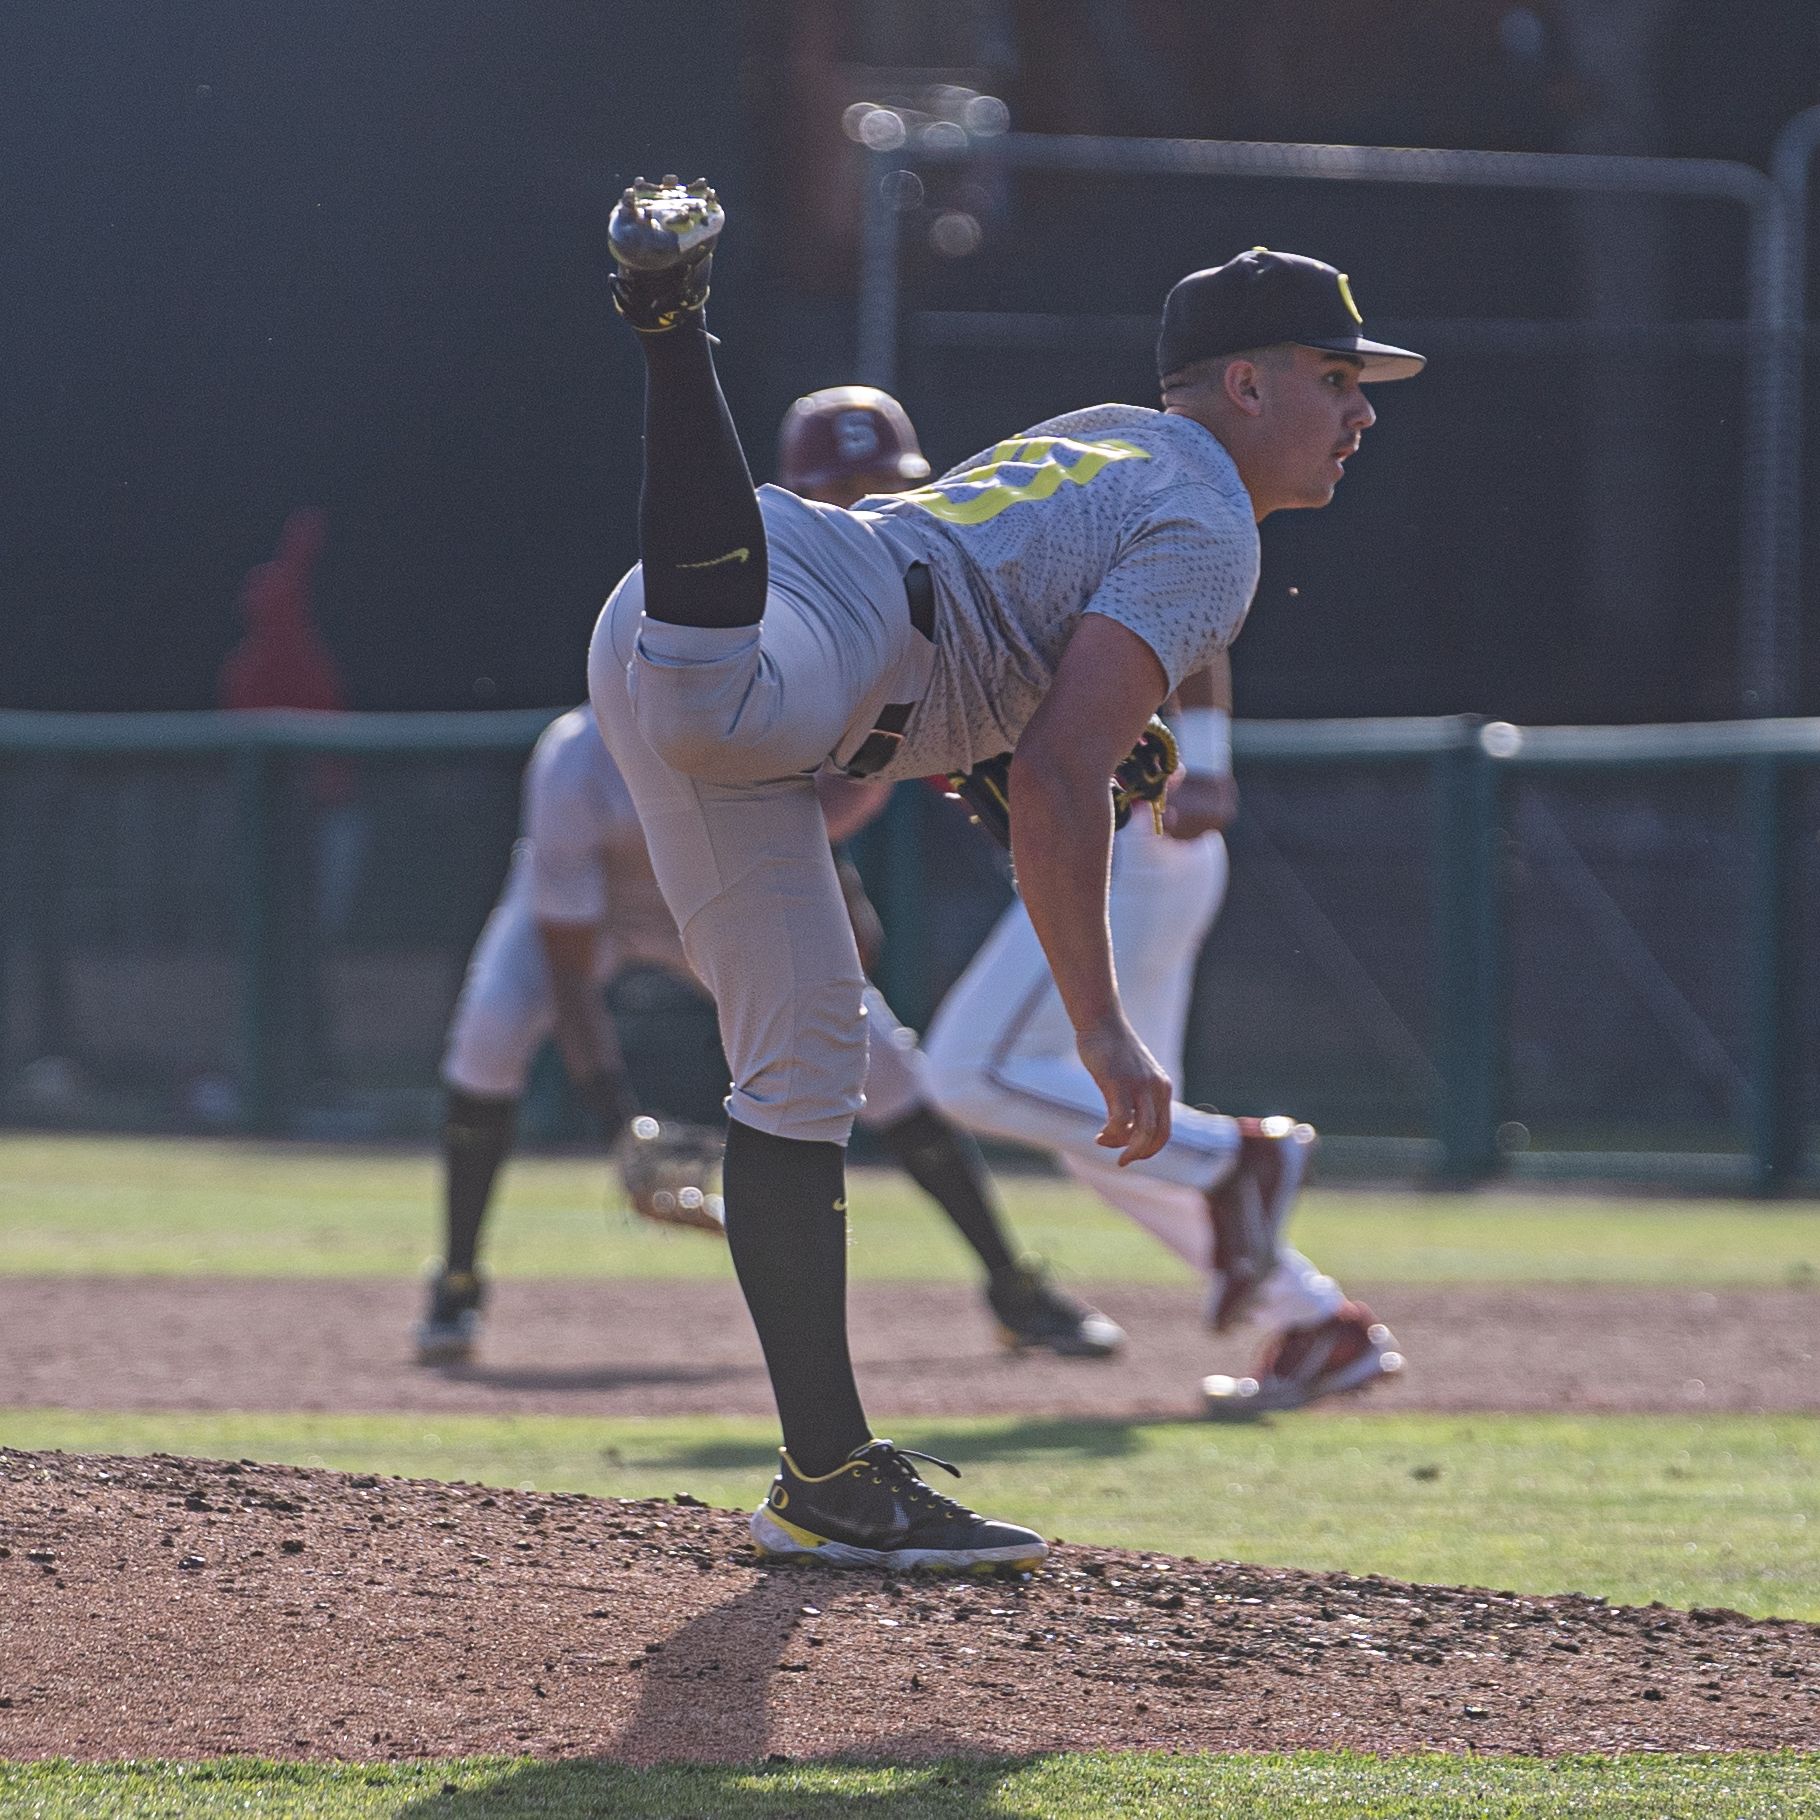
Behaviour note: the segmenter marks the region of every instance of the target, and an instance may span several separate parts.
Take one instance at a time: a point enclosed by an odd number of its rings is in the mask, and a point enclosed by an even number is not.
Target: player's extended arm
[[[1223,831],[1237,818],[1238,794],[1231,768],[1232,675],[1229,655],[1221,651],[1205,669],[1184,680],[1167,715],[1178,742],[1184,768],[1172,783],[1164,810],[1164,831],[1173,838],[1189,841],[1209,832]]]
[[[622,1051],[593,973],[598,929],[594,923],[560,923],[539,920],[537,928],[550,979],[555,1015],[555,1036],[567,1073],[598,1118],[604,1136],[612,1142],[637,1111],[628,1083]]]
[[[1172,1088],[1168,1076],[1131,1029],[1119,1001],[1106,914],[1113,818],[1107,780],[1167,691],[1167,679],[1154,653],[1134,632],[1102,615],[1089,613],[1079,621],[1046,696],[1017,744],[1010,771],[1012,850],[1020,890],[1073,1026],[1079,1055],[1105,1098],[1108,1118],[1096,1142],[1121,1151],[1121,1165],[1153,1155],[1169,1137]]]

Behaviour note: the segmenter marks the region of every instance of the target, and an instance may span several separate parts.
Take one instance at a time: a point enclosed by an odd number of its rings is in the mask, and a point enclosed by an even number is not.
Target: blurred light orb
[[[640,1115],[632,1121],[631,1128],[633,1135],[640,1140],[647,1141],[654,1140],[659,1136],[661,1128],[658,1121],[648,1115]]]
[[[969,133],[981,137],[995,136],[1008,131],[1011,123],[1009,106],[1000,98],[989,94],[975,94],[965,103],[961,111],[962,122]]]
[[[1523,743],[1523,731],[1509,722],[1491,722],[1482,730],[1481,739],[1483,748],[1487,754],[1495,758],[1512,758],[1520,751]]]
[[[1548,53],[1547,28],[1541,16],[1532,7],[1520,5],[1510,9],[1498,20],[1497,33],[1500,45],[1505,54],[1517,62],[1538,66],[1544,63]]]
[[[908,211],[921,207],[925,196],[925,187],[921,178],[912,170],[900,169],[890,173],[882,180],[881,193],[899,211]]]
[[[908,133],[905,123],[899,114],[888,108],[870,107],[859,120],[857,134],[859,141],[871,150],[886,151],[899,149],[907,143]]]
[[[1495,1141],[1499,1150],[1507,1155],[1528,1150],[1531,1140],[1531,1135],[1526,1125],[1518,1121],[1512,1120],[1501,1123],[1496,1130]]]
[[[957,122],[938,119],[927,124],[920,133],[920,142],[924,149],[934,152],[957,152],[966,150],[969,142],[967,130]]]
[[[977,217],[961,211],[947,211],[938,216],[931,225],[929,235],[931,246],[941,256],[949,258],[967,257],[977,251],[983,241],[983,231]]]

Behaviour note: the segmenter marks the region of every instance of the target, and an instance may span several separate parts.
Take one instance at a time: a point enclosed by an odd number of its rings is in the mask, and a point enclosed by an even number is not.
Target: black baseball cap
[[[1188,274],[1173,287],[1166,299],[1157,349],[1159,374],[1165,378],[1196,362],[1249,349],[1288,343],[1357,356],[1362,362],[1361,382],[1398,380],[1414,376],[1427,364],[1423,355],[1365,338],[1346,274],[1318,260],[1259,247],[1217,266]]]

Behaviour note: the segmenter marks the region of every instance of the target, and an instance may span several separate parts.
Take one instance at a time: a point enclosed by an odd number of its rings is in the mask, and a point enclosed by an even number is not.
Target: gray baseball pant
[[[935,649],[910,623],[901,556],[857,517],[765,486],[758,495],[767,530],[769,580],[766,612],[759,626],[697,629],[644,619],[642,570],[634,568],[609,598],[595,631],[589,658],[590,701],[603,738],[625,778],[648,842],[657,883],[676,921],[689,963],[714,996],[733,1084],[728,1112],[743,1124],[778,1137],[845,1144],[861,1100],[867,1064],[865,983],[812,780],[814,770],[857,749],[888,702],[917,700],[927,687]]]

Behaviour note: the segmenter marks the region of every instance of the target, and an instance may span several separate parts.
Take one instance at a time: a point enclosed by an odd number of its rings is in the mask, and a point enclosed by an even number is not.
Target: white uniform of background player
[[[443,1067],[444,1082],[478,1096],[515,1097],[522,1092],[533,1059],[556,1025],[550,973],[537,937],[537,923],[593,924],[599,929],[593,980],[603,986],[629,965],[653,966],[696,984],[652,873],[647,846],[629,794],[585,707],[559,716],[539,739],[525,774],[521,839],[516,843],[504,891],[476,946],[450,1030]],[[868,984],[863,992],[871,1034],[862,1125],[889,1125],[929,1097],[915,1034],[901,1024],[876,988]]]
[[[520,827],[505,888],[476,946],[449,1033],[442,1077],[449,1091],[445,1259],[416,1338],[422,1363],[455,1363],[471,1354],[479,1312],[478,1245],[497,1167],[510,1141],[509,1121],[540,1045],[555,1031],[570,1071],[611,1144],[635,1109],[599,989],[631,965],[659,969],[701,992],[655,878],[646,839],[624,779],[584,708],[559,717],[539,738],[525,773]],[[1010,1348],[1039,1347],[1070,1357],[1108,1357],[1125,1338],[1113,1321],[1050,1283],[1040,1267],[1016,1257],[995,1192],[973,1139],[936,1109],[916,1040],[869,982],[861,995],[870,1040],[861,1123],[944,1211],[978,1258],[1001,1342]],[[779,474],[802,495],[852,496],[927,476],[912,425],[895,400],[872,388],[842,387],[800,398],[787,415],[780,435]],[[830,830],[847,839],[883,808],[885,790],[828,778],[821,786]],[[847,869],[848,908],[871,932],[878,923],[851,868]]]
[[[1026,908],[1014,900],[943,1001],[924,1042],[942,1109],[977,1130],[1055,1151],[1071,1175],[1140,1224],[1208,1280],[1210,1318],[1223,1299],[1205,1193],[1190,1186],[1116,1167],[1094,1140],[1104,1118],[1101,1096],[1076,1054],[1074,1034]],[[1114,840],[1109,893],[1109,921],[1121,995],[1134,1029],[1175,1080],[1182,1077],[1186,1031],[1197,959],[1223,903],[1230,872],[1226,842],[1213,827],[1181,839],[1140,809]],[[1339,1389],[1354,1390],[1401,1367],[1387,1331],[1313,1264],[1279,1237],[1273,1267],[1237,1318],[1275,1339],[1254,1377],[1209,1379],[1207,1407],[1216,1416],[1295,1407]],[[1229,710],[1195,706],[1173,715],[1189,777],[1230,777]]]

